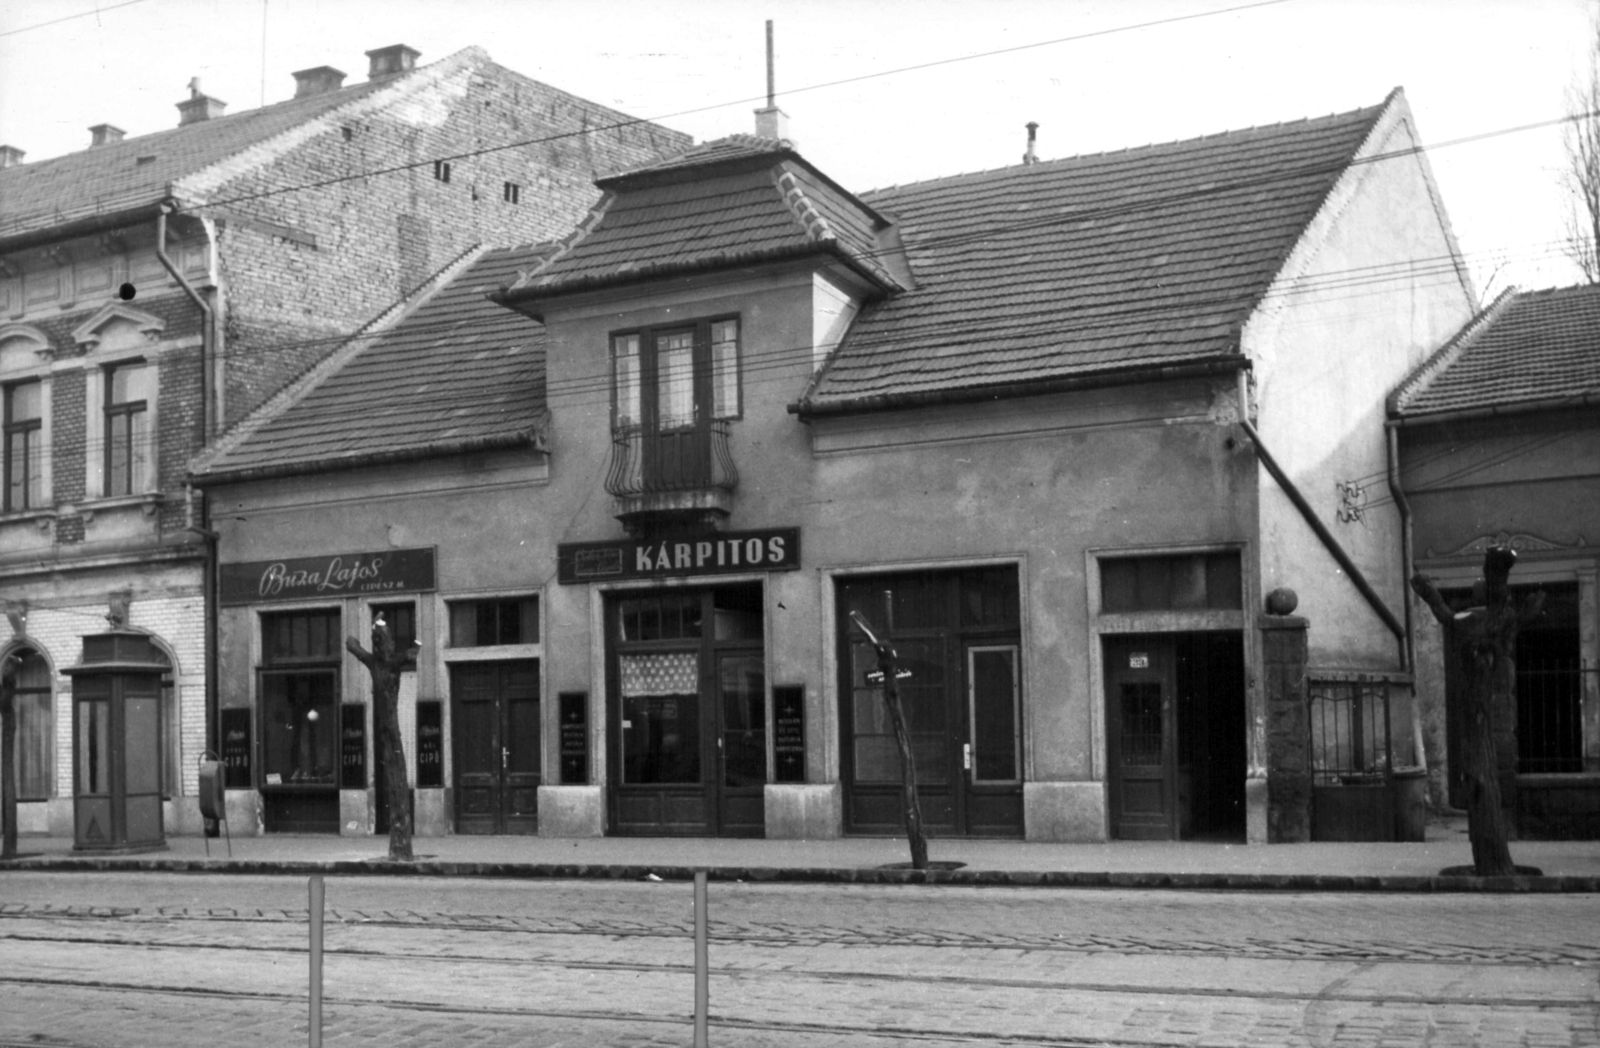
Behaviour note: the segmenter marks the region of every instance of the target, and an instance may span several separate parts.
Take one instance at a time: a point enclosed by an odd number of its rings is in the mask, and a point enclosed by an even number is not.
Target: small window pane
[[[680,332],[659,336],[657,340],[657,429],[666,430],[692,426],[695,421],[694,375],[693,360],[693,332]]]
[[[539,643],[538,599],[534,597],[499,600],[467,601],[454,602],[449,605],[450,629],[450,646],[455,647],[473,647]]]
[[[711,325],[711,339],[713,379],[713,415],[717,418],[733,418],[741,415],[738,348],[738,322],[734,320],[718,321]]]
[[[1210,554],[1206,559],[1208,607],[1215,609],[1241,609],[1243,604],[1240,555],[1234,552]]]
[[[640,398],[641,393],[639,349],[639,335],[633,334],[613,338],[614,383],[616,402],[616,426],[637,426],[641,420]]]
[[[6,389],[8,402],[6,420],[7,425],[42,418],[42,382],[34,381],[11,386]]]
[[[263,616],[262,632],[265,661],[269,663],[287,661],[328,661],[338,658],[340,614],[337,609],[303,612],[280,613]]]

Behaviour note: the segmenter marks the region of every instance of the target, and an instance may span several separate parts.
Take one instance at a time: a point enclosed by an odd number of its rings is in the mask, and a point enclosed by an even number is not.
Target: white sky
[[[87,147],[90,125],[108,121],[134,136],[174,126],[191,76],[235,113],[292,96],[294,70],[328,64],[364,80],[367,50],[402,42],[421,50],[424,64],[476,43],[503,65],[567,91],[706,139],[753,130],[752,112],[765,90],[764,19],[776,22],[777,87],[793,138],[810,161],[855,191],[1017,163],[1030,119],[1040,124],[1038,153],[1046,160],[1375,105],[1397,84],[1406,89],[1448,210],[1483,292],[1574,283],[1578,274],[1560,251],[1566,197],[1560,186],[1561,129],[1549,127],[1449,146],[1452,140],[1560,118],[1568,85],[1586,67],[1592,5],[1584,0],[1292,0],[1244,8],[1249,0],[657,0],[136,0],[0,0],[0,142],[24,149],[30,162]],[[1070,40],[1062,39],[1179,17],[1183,20]],[[1010,53],[949,61],[1009,47]]]

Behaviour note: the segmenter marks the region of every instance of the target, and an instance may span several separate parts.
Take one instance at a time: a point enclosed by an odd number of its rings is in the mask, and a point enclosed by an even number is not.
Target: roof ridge
[[[173,180],[170,195],[186,193],[202,197],[250,171],[271,162],[298,145],[356,114],[382,109],[407,96],[440,83],[448,77],[492,61],[480,45],[469,45],[435,62],[394,77],[387,83],[335,105],[266,138],[252,143],[205,166]],[[193,206],[210,203],[202,199],[194,201],[179,201]]]
[[[1196,144],[1250,132],[1261,132],[1324,121],[1329,122],[1353,118],[1360,114],[1371,112],[1375,118],[1387,110],[1395,94],[1402,90],[1397,87],[1391,91],[1382,103],[1314,117],[1303,117],[1266,124],[1232,128],[1200,135],[1060,157],[1028,163],[1019,162],[1000,166],[877,187],[863,191],[857,195],[864,198],[894,190],[908,189],[964,179],[1009,172],[1033,171],[1058,165],[1101,157],[1111,157],[1190,144]]]
[[[1494,301],[1482,309],[1456,334],[1405,377],[1387,399],[1387,415],[1396,416],[1404,414],[1407,404],[1429,388],[1445,370],[1465,353],[1492,322],[1499,319],[1523,293],[1513,284],[1501,292]]]
[[[450,261],[425,282],[351,334],[336,350],[316,361],[191,459],[187,473],[194,475],[209,471],[268,423],[280,416],[376,342],[380,336],[395,328],[405,318],[443,289],[491,249],[486,245],[474,244]]]
[[[837,235],[831,224],[805,193],[794,173],[777,164],[771,171],[772,181],[789,211],[813,240],[838,242]]]
[[[556,249],[531,270],[519,273],[518,279],[503,290],[509,290],[532,286],[542,273],[566,256],[591,234],[600,223],[618,196],[614,191],[606,190],[585,216],[568,234],[552,242]]]

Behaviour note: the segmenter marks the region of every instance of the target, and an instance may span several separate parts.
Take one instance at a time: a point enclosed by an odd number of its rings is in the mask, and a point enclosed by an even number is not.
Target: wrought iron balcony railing
[[[623,519],[651,515],[727,513],[731,494],[738,482],[738,473],[729,449],[729,423],[723,419],[665,431],[636,426],[620,427],[614,430],[612,456],[605,489],[620,501]]]

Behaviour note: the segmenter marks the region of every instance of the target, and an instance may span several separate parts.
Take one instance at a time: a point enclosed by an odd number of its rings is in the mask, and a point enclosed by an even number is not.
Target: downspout
[[[1406,655],[1405,648],[1407,632],[1336,539],[1318,517],[1306,499],[1266,448],[1259,433],[1249,419],[1249,404],[1246,372],[1242,369],[1237,372],[1240,425],[1250,439],[1260,460],[1303,517],[1307,523],[1368,603],[1400,643],[1402,658]]]
[[[1402,546],[1402,577],[1407,587],[1414,572],[1414,542],[1412,513],[1401,483],[1398,458],[1398,432],[1396,426],[1386,425],[1386,440],[1388,475],[1388,483],[1400,517]],[[1407,589],[1402,589],[1406,635],[1403,647],[1405,668],[1411,679],[1413,744],[1417,764],[1425,769],[1427,765],[1425,740],[1417,697],[1415,674],[1415,628],[1411,601]]]
[[[201,536],[204,542],[203,581],[205,628],[205,748],[220,754],[219,721],[217,566],[217,533],[209,529],[209,501],[205,491],[199,493],[198,524],[191,504],[191,521],[188,530]],[[209,443],[215,433],[216,413],[212,400],[214,362],[215,310],[180,272],[165,251],[167,216],[175,209],[170,200],[163,203],[157,217],[155,251],[157,258],[197,307],[201,315],[201,357],[202,365],[201,428],[204,443]]]

